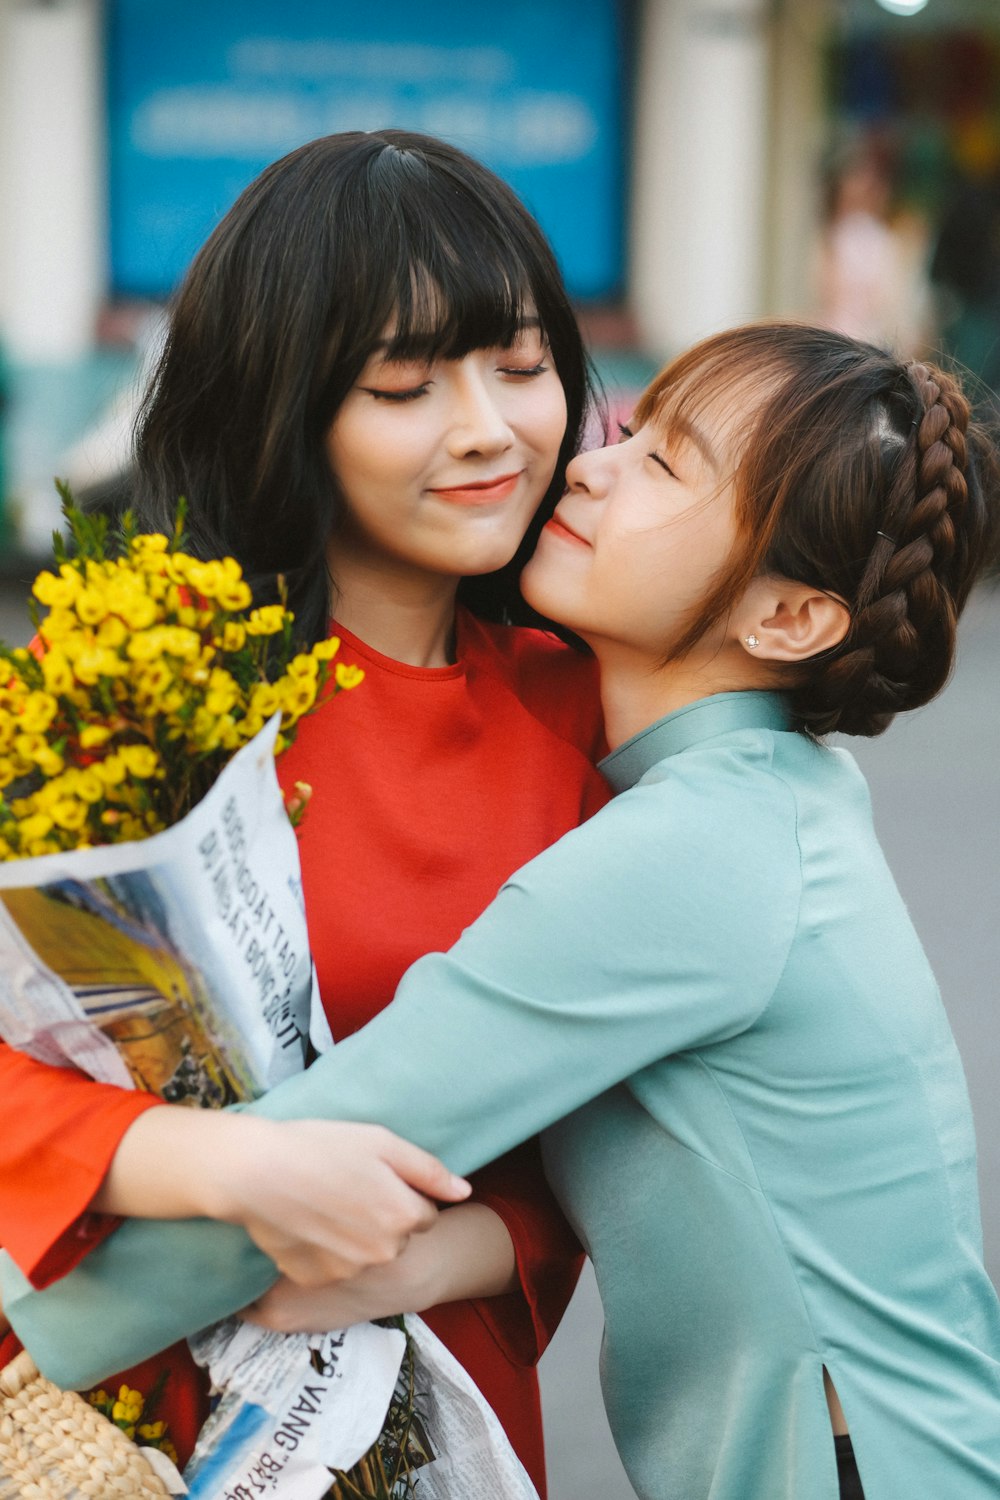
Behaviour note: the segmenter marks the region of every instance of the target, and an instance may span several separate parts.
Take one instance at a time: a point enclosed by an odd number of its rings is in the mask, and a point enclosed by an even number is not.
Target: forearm
[[[418,1312],[448,1302],[502,1295],[518,1290],[517,1262],[511,1235],[502,1219],[490,1207],[474,1202],[441,1213],[436,1225],[427,1234],[414,1237],[404,1254],[412,1249],[418,1259],[417,1272],[421,1305],[405,1309]],[[418,1279],[421,1264],[424,1268],[423,1280]]]
[[[139,1116],[126,1130],[90,1208],[97,1212],[131,1218],[160,1219],[208,1218],[233,1221],[236,1216],[225,1195],[226,1164],[236,1158],[247,1158],[270,1139],[269,1122],[221,1112],[194,1110],[179,1106],[164,1105]]]
[[[518,1289],[516,1257],[510,1234],[499,1216],[483,1204],[471,1203],[444,1211],[430,1230],[412,1237],[404,1251],[390,1265],[373,1268],[346,1282],[317,1289],[301,1288],[283,1279],[243,1312],[247,1320],[281,1332],[319,1332],[407,1312],[420,1313],[443,1303],[503,1295]]]

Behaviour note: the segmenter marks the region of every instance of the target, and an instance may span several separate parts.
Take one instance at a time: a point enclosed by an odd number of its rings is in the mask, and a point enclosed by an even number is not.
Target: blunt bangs
[[[368,244],[379,244],[381,253],[368,256],[362,274],[367,282],[358,301],[376,314],[365,318],[368,347],[362,351],[366,360],[389,328],[388,357],[392,359],[458,359],[479,348],[507,347],[515,341],[527,318],[537,318],[546,334],[547,291],[545,271],[527,238],[513,233],[509,215],[499,216],[484,197],[439,171],[427,171],[427,164],[413,154],[389,146],[372,161],[365,188],[372,229]]]

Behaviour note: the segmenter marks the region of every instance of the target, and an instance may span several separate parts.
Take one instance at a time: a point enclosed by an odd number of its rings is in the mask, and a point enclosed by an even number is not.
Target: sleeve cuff
[[[542,1176],[537,1141],[531,1141],[473,1178],[473,1200],[490,1208],[504,1223],[512,1239],[520,1287],[505,1295],[475,1299],[470,1303],[507,1359],[518,1366],[535,1366],[547,1347],[570,1301],[583,1265],[584,1253]],[[499,1169],[508,1162],[517,1163],[517,1178]],[[506,1177],[522,1189],[516,1194],[507,1188]]]
[[[84,1158],[74,1155],[68,1134],[65,1147],[53,1147],[34,1158],[29,1170],[6,1174],[7,1183],[0,1187],[0,1218],[4,1248],[36,1288],[41,1289],[73,1269],[118,1226],[119,1219],[89,1211],[89,1206],[106,1173],[123,1134],[138,1115],[161,1103],[155,1096],[108,1088],[100,1106],[100,1140],[89,1139],[94,1150]]]

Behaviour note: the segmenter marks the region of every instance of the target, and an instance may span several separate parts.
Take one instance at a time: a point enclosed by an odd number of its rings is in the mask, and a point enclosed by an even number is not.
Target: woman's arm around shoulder
[[[800,880],[794,801],[776,776],[730,776],[727,761],[702,748],[642,782],[518,872],[450,952],[420,959],[403,978],[395,1002],[365,1028],[254,1105],[254,1112],[276,1119],[315,1118],[380,1121],[464,1172],[496,1157],[615,1084],[673,1052],[730,1038],[751,1027],[773,994],[797,926]],[[207,1223],[156,1225],[130,1220],[87,1262],[87,1285],[72,1286],[79,1271],[50,1291],[11,1302],[12,1320],[41,1365],[56,1329],[72,1327],[74,1347],[107,1353],[111,1370],[255,1299],[271,1282],[228,1226]],[[144,1293],[152,1264],[182,1278],[183,1295],[160,1285],[155,1308]],[[115,1348],[102,1314],[126,1331],[124,1347]],[[58,1363],[66,1346],[62,1337],[52,1352]],[[748,899],[764,882],[767,899]]]

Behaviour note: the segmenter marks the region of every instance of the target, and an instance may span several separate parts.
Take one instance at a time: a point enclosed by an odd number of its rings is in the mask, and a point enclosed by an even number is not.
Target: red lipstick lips
[[[561,518],[557,512],[545,525],[544,530],[549,532],[556,536],[573,542],[579,545],[591,546],[584,538],[580,536]]]
[[[493,479],[469,482],[459,486],[432,488],[430,492],[445,500],[464,505],[486,505],[505,500],[512,493],[524,470],[520,470],[513,473],[499,476]]]

